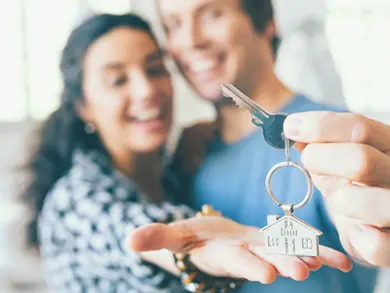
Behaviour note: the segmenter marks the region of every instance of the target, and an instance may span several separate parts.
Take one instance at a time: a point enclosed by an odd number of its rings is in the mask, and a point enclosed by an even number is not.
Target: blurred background
[[[153,0],[55,0],[3,0],[0,4],[0,27],[2,38],[0,49],[0,81],[1,85],[0,108],[0,293],[23,292],[45,292],[40,272],[38,256],[24,248],[24,230],[28,213],[17,197],[27,175],[21,167],[28,153],[27,143],[30,131],[58,105],[61,84],[58,66],[60,54],[65,41],[73,27],[90,14],[102,12],[119,13],[130,11],[138,12],[151,21],[162,43],[164,39],[156,14]],[[390,124],[390,90],[388,85],[390,73],[390,0],[274,0],[278,30],[281,41],[276,67],[280,78],[294,90],[307,94],[317,101],[334,105],[344,105],[351,109]],[[188,88],[175,70],[176,78],[176,135],[182,127],[204,119],[211,119],[214,114],[213,109],[200,101]],[[384,274],[377,292],[390,292],[390,286],[385,285],[388,277]]]

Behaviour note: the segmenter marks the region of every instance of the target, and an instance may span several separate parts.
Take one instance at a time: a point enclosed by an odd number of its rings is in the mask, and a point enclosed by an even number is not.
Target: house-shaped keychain
[[[288,255],[299,256],[319,256],[318,245],[318,238],[322,233],[322,232],[299,219],[291,215],[287,215],[279,219],[277,215],[269,215],[267,218],[267,226],[262,229],[264,233],[264,241],[266,252],[269,254]]]

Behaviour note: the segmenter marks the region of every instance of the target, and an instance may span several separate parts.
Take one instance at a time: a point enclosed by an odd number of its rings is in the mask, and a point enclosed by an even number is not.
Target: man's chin
[[[217,103],[225,99],[222,94],[222,91],[220,85],[218,86],[214,85],[212,86],[203,85],[199,86],[196,86],[195,89],[196,93],[204,100],[213,103]]]
[[[234,105],[234,102],[230,99],[223,96],[222,91],[220,87],[218,87],[218,88],[206,90],[197,90],[197,92],[201,99],[205,101],[209,102],[213,104],[218,108],[227,105]]]

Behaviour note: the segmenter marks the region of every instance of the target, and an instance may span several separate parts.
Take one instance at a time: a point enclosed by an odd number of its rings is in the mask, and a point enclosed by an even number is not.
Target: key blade
[[[255,111],[255,108],[247,101],[251,99],[248,97],[231,84],[223,84],[221,87],[224,96],[233,100],[234,103],[239,107],[250,111],[251,112]]]
[[[221,87],[224,96],[233,100],[238,107],[248,110],[252,114],[257,118],[261,120],[263,123],[271,117],[272,116],[255,103],[247,96],[231,84],[223,84]]]

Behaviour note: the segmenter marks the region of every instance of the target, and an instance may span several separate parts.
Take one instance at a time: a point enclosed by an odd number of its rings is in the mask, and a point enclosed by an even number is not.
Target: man
[[[168,47],[183,74],[198,94],[215,105],[218,115],[215,131],[211,132],[210,139],[207,143],[190,139],[204,133],[203,126],[199,125],[185,131],[174,165],[177,173],[184,174],[189,178],[190,198],[188,202],[195,208],[199,208],[206,203],[211,204],[226,216],[243,224],[261,227],[266,226],[267,214],[283,214],[280,208],[274,204],[268,196],[264,182],[267,173],[271,167],[285,159],[284,151],[273,149],[265,142],[259,129],[252,124],[247,112],[237,108],[221,96],[221,83],[232,83],[268,111],[289,113],[332,109],[313,103],[303,96],[292,92],[277,79],[274,70],[274,59],[271,42],[275,34],[272,6],[270,0],[159,0],[159,9],[167,37]],[[281,279],[267,286],[256,283],[247,284],[240,292],[372,292],[375,285],[376,271],[356,264],[351,273],[343,274],[329,268],[324,268],[312,274],[306,281],[301,283],[286,279]],[[324,232],[320,239],[321,244],[342,250],[337,231],[327,212],[323,199],[317,190],[311,201],[301,209],[297,210],[294,214]],[[273,180],[273,190],[281,202],[288,204],[300,202],[306,193],[307,187],[302,175],[288,168],[278,171]],[[293,150],[291,158],[295,161],[299,160],[299,153]],[[187,155],[196,154],[192,158]]]

